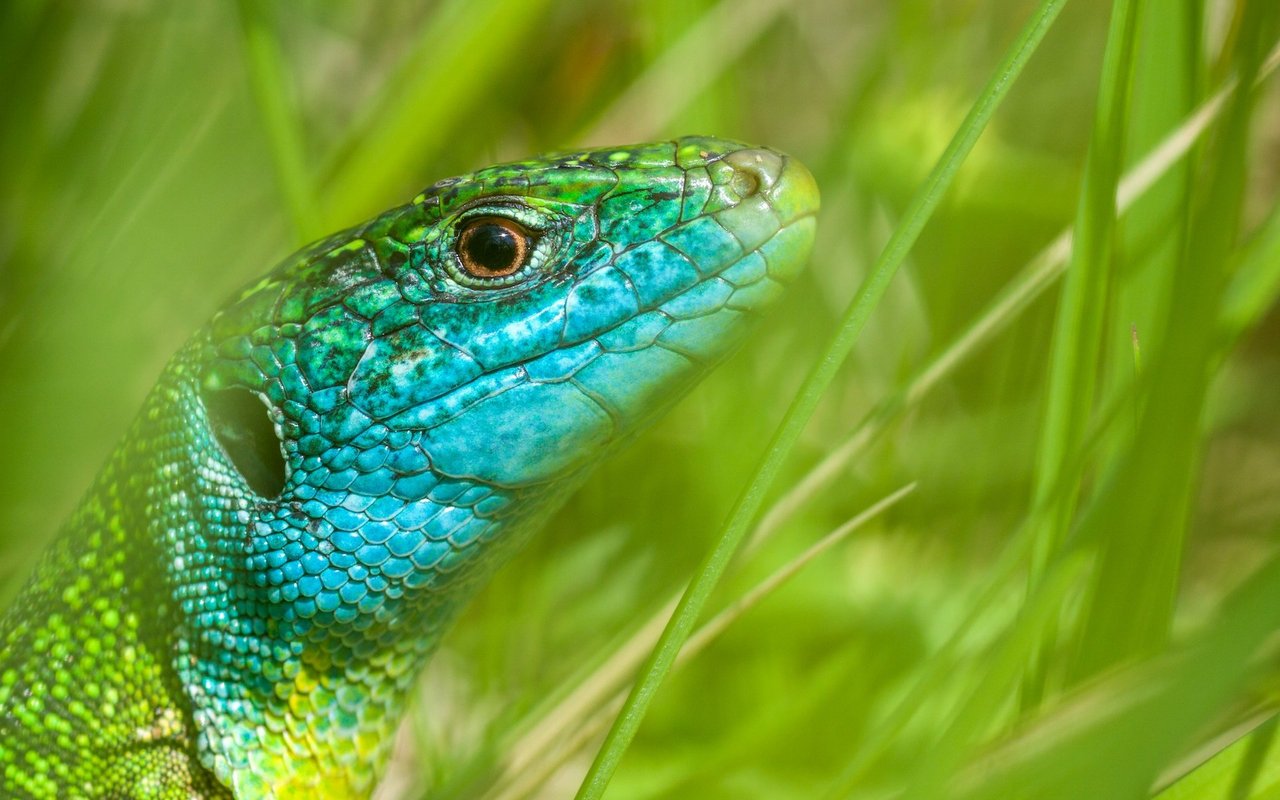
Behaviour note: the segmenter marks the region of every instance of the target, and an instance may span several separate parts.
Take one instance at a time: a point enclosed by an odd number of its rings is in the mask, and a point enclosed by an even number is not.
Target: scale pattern
[[[166,368],[127,435],[0,624],[0,794],[6,797],[366,797],[384,766],[408,689],[455,612],[491,570],[539,525],[595,462],[670,405],[728,351],[803,262],[812,240],[818,193],[805,169],[781,154],[721,140],[690,138],[665,143],[571,153],[499,166],[439,182],[405,205],[304,249],[230,302],[182,348]],[[531,234],[528,260],[513,276],[477,278],[458,257],[460,228],[481,217],[509,219]]]

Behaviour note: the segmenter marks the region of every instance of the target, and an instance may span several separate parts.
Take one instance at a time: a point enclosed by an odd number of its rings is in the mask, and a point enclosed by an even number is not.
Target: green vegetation
[[[539,0],[179,3],[115,0],[73,5],[27,0],[6,4],[0,24],[0,388],[0,579],[8,595],[85,488],[172,350],[221,300],[305,240],[403,200],[434,179],[539,150],[703,132],[778,146],[811,165],[825,196],[813,266],[747,347],[641,441],[605,465],[537,541],[503,570],[453,630],[428,672],[386,797],[565,797],[573,794],[684,588],[701,573],[705,615],[681,617],[686,648],[662,650],[648,713],[602,759],[617,766],[605,798],[1251,798],[1280,791],[1274,733],[1280,688],[1275,633],[1280,627],[1280,85],[1280,6],[1261,0],[783,2],[772,0],[555,4]]]

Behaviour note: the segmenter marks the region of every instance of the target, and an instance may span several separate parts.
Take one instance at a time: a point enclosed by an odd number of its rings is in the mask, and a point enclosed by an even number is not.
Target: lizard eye
[[[494,216],[483,216],[467,221],[459,233],[456,250],[462,266],[468,275],[479,279],[507,277],[517,272],[528,262],[532,242],[530,233],[514,221]]]
[[[202,392],[202,398],[213,434],[234,467],[241,475],[252,491],[265,498],[276,498],[283,489],[286,479],[285,464],[279,440],[265,404],[255,393],[238,387]]]

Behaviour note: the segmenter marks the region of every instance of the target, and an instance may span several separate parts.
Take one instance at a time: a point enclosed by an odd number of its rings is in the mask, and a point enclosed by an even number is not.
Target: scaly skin
[[[171,360],[125,438],[0,624],[0,795],[7,797],[366,797],[383,769],[409,688],[455,612],[494,567],[529,535],[604,454],[672,404],[738,341],[749,323],[799,268],[811,246],[818,192],[804,168],[780,154],[720,140],[694,139],[576,153],[494,167],[431,186],[411,202],[305,249],[223,307]],[[528,262],[510,277],[485,277],[464,263],[462,235],[481,217],[514,221],[528,233]]]

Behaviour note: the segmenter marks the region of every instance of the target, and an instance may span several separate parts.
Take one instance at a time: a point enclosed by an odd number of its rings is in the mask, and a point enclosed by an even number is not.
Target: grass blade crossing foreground
[[[882,399],[841,442],[782,495],[756,526],[751,544],[768,537],[798,512],[800,508],[835,479],[838,474],[881,433],[888,421],[911,409],[1005,329],[1064,274],[1074,246],[1071,228],[1067,228],[1036,254],[993,298],[948,345],[922,365],[897,393]],[[1239,85],[1233,76],[1144,156],[1124,176],[1117,188],[1117,213],[1123,215],[1182,160],[1220,114]],[[1259,245],[1243,263],[1236,280],[1232,283],[1224,310],[1224,324],[1233,336],[1260,318],[1280,281],[1280,209],[1259,235]],[[1280,67],[1280,44],[1271,51],[1251,91]]]
[[[517,800],[530,796],[569,758],[575,754],[607,727],[610,715],[616,714],[625,698],[625,683],[617,677],[620,672],[630,673],[660,633],[651,622],[639,630],[591,680],[578,687],[516,747],[505,767],[505,778],[493,795],[493,800]],[[680,652],[675,665],[678,669],[714,641],[736,621],[796,575],[806,566],[911,494],[917,486],[911,483],[885,496],[817,541],[740,596],[695,631]],[[665,607],[672,609],[678,599],[673,597]]]
[[[649,138],[668,128],[676,116],[727,70],[730,64],[786,10],[789,4],[783,0],[722,0],[704,13],[592,122],[576,140],[603,145],[640,138]],[[719,40],[719,47],[707,48],[706,41]]]
[[[322,235],[325,231],[320,219],[313,183],[307,169],[302,120],[291,97],[289,76],[278,38],[272,29],[267,7],[247,0],[241,0],[238,5],[247,68],[264,127],[271,149],[281,193],[292,223],[294,243],[299,246]]]
[[[763,502],[764,494],[885,291],[889,283],[990,118],[1060,12],[1066,0],[1043,0],[1031,19],[962,124],[916,197],[842,319],[841,325],[785,415],[755,473],[736,503],[717,543],[703,561],[608,734],[577,795],[580,800],[590,800],[601,797],[640,724],[653,697],[689,635],[708,598]]]
[[[899,391],[882,399],[838,446],[774,503],[758,524],[744,548],[754,548],[778,530],[883,432],[887,423],[912,408],[992,340],[1062,276],[1073,250],[1070,227],[1045,246],[947,346],[921,366]],[[599,706],[617,684],[642,661],[644,650],[653,646],[679,598],[673,595],[627,642],[512,746],[505,748],[504,786],[533,786],[532,770],[547,772],[549,762],[559,763],[570,748],[562,741],[569,736],[575,742],[584,737],[584,726],[594,736],[601,728],[587,722],[588,711]],[[1122,215],[1177,166],[1221,112],[1238,82],[1232,77],[1197,110],[1186,118],[1123,176],[1117,194],[1117,209]],[[1280,281],[1280,213],[1276,211],[1243,258],[1223,313],[1224,327],[1233,337],[1259,319]],[[877,748],[865,746],[842,779],[843,792]],[[1273,51],[1258,81],[1270,75],[1280,63],[1279,47]],[[1006,549],[1019,561],[1025,548],[1016,546]],[[1010,563],[992,573],[1007,576],[1014,566]],[[502,789],[501,798],[527,795]],[[899,708],[896,718],[905,719],[908,712]],[[697,632],[681,653],[688,653]]]
[[[1167,781],[1163,775],[1157,785],[1165,786],[1156,796],[1156,800],[1192,800],[1209,797],[1234,798],[1248,796],[1263,796],[1262,792],[1274,792],[1280,785],[1280,761],[1276,752],[1278,719],[1274,710],[1246,721],[1209,744],[1188,767],[1182,765]]]
[[[1074,227],[1072,258],[1060,298],[1052,345],[1042,431],[1036,456],[1032,502],[1036,535],[1030,584],[1033,590],[1058,552],[1073,518],[1086,468],[1079,456],[1096,400],[1097,378],[1103,363],[1102,342],[1107,323],[1106,312],[1114,295],[1113,241],[1118,221],[1116,194],[1123,170],[1130,89],[1132,83],[1141,1],[1117,0],[1113,3],[1099,86],[1097,106]],[[1033,653],[1031,670],[1023,683],[1022,703],[1029,708],[1037,706],[1043,691],[1045,663]],[[1044,632],[1044,649],[1050,649],[1057,632],[1051,621]]]
[[[1219,133],[1202,157],[1200,171],[1205,176],[1186,215],[1186,244],[1170,284],[1169,312],[1148,369],[1146,405],[1131,448],[1121,456],[1116,472],[1103,483],[1081,529],[1083,541],[1097,543],[1100,559],[1096,585],[1089,600],[1083,636],[1077,640],[1075,676],[1086,678],[1127,658],[1159,651],[1167,639],[1180,586],[1183,551],[1201,468],[1202,440],[1183,433],[1196,430],[1206,416],[1209,380],[1217,372],[1220,307],[1244,214],[1243,198],[1250,165],[1248,151],[1254,96],[1241,91],[1223,118]],[[1277,17],[1274,4],[1253,4],[1242,7],[1241,38],[1232,55],[1243,84],[1250,85],[1261,68],[1269,42],[1264,39]]]
[[[1256,671],[1261,658],[1271,658],[1267,642],[1274,636],[1274,610],[1280,602],[1280,558],[1271,557],[1224,600],[1218,622],[1197,633],[1185,646],[1170,650],[1157,660],[1120,670],[1085,689],[1045,717],[1028,724],[1021,732],[958,773],[952,797],[968,800],[994,800],[1012,797],[1033,797],[1039,800],[1071,800],[1083,796],[1105,800],[1148,796],[1152,782],[1130,783],[1137,774],[1133,766],[1165,763],[1187,744],[1187,735],[1207,724]],[[1170,793],[1161,798],[1254,797],[1249,784],[1260,788],[1274,781],[1274,767],[1253,768],[1229,751],[1218,767],[1237,770],[1242,780],[1228,783],[1246,790],[1238,794],[1199,793],[1191,782],[1187,792]]]
[[[330,200],[325,219],[331,224],[348,224],[370,213],[401,186],[407,166],[428,163],[449,144],[459,125],[499,80],[519,63],[521,39],[533,36],[549,4],[544,0],[453,0],[439,4],[421,32],[417,43],[380,99],[373,104],[349,136],[349,143],[338,148],[326,170],[325,195]]]
[[[1038,449],[1033,504],[1045,513],[1033,577],[1037,577],[1056,550],[1069,523],[1081,476],[1072,475],[1066,491],[1051,500],[1067,466],[1074,461],[1076,444],[1081,439],[1094,404],[1094,387],[1110,282],[1113,232],[1117,222],[1116,193],[1122,172],[1129,84],[1131,79],[1140,4],[1122,0],[1113,3],[1111,23],[1100,83],[1096,115],[1074,230],[1072,258],[1060,302],[1050,364],[1050,382],[1041,441]]]

